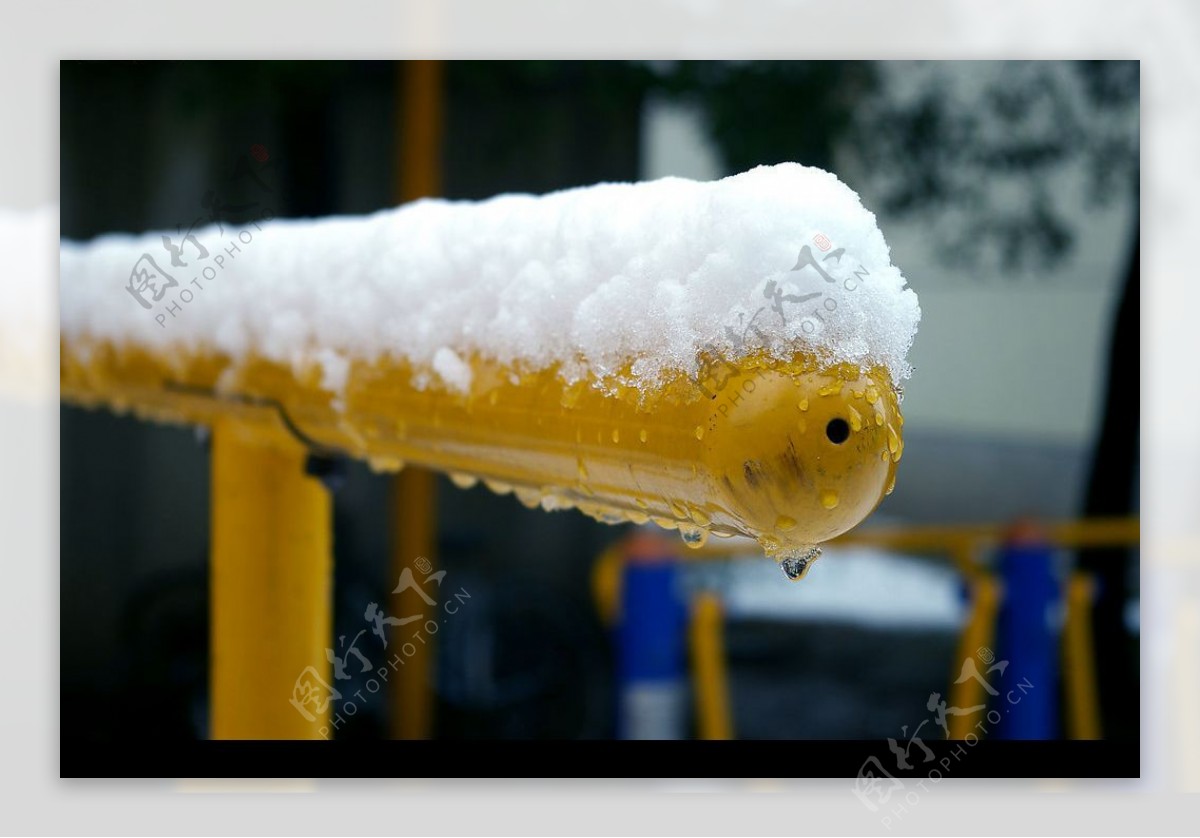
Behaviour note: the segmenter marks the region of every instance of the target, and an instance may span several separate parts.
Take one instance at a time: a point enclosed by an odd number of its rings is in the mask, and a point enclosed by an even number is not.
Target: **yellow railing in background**
[[[1003,595],[1002,586],[982,558],[1001,545],[1012,528],[1011,522],[977,524],[860,528],[828,542],[833,547],[869,546],[893,552],[949,559],[968,583],[972,604],[959,641],[959,661],[973,656],[979,648],[992,646],[996,620]],[[1095,652],[1090,621],[1094,584],[1088,575],[1075,570],[1066,583],[1062,670],[1067,713],[1067,733],[1071,739],[1097,739],[1101,737],[1095,670]],[[733,738],[733,729],[725,662],[713,664],[714,650],[723,650],[723,622],[719,601],[712,592],[704,592],[694,604],[690,636],[700,738]],[[1062,549],[1134,546],[1141,540],[1139,518],[1102,518],[1038,523],[1038,531],[1048,545]],[[593,589],[599,611],[606,621],[616,620],[622,557],[618,543],[601,555],[593,572]],[[761,555],[745,542],[710,542],[700,550],[677,549],[681,561],[757,558]],[[982,686],[976,679],[967,679],[961,684],[950,684],[948,701],[955,707],[971,707],[983,703]],[[967,716],[950,716],[948,722],[950,739],[962,739],[972,727]]]
[[[693,597],[689,644],[691,652],[697,725],[699,738],[705,740],[728,740],[734,738],[724,643],[723,604],[714,592],[702,592]]]
[[[403,92],[396,134],[399,142],[395,196],[400,203],[437,195],[441,190],[441,162],[443,65],[440,61],[414,60],[400,63],[397,82]],[[419,556],[425,557],[433,568],[437,565],[436,498],[437,478],[431,470],[410,466],[394,477],[391,495],[390,535],[392,578],[396,577]],[[415,652],[397,673],[390,692],[389,728],[393,739],[425,739],[431,736],[433,724],[433,704],[436,657],[436,637],[429,636],[424,643],[414,644]],[[401,647],[410,632],[399,626],[392,629],[395,645]]]

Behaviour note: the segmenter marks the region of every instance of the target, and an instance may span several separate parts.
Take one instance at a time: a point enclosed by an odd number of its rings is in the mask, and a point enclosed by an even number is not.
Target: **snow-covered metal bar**
[[[461,485],[480,479],[532,506],[579,509],[604,521],[657,521],[697,545],[709,534],[747,533],[802,572],[809,547],[852,528],[889,492],[902,448],[898,387],[909,371],[905,358],[920,316],[916,298],[895,266],[873,216],[851,190],[827,172],[784,163],[706,184],[676,179],[634,184],[605,184],[542,196],[508,195],[477,203],[424,200],[362,218],[263,220],[179,235],[111,236],[62,247],[62,394],[67,400],[133,410],[149,418],[206,423],[224,415],[288,431],[311,447],[363,457],[384,471],[415,462],[447,472]]]

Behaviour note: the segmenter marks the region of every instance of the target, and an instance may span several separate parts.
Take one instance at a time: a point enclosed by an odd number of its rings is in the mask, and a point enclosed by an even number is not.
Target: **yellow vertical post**
[[[437,61],[409,61],[400,63],[399,84],[402,94],[397,135],[399,142],[395,197],[403,202],[440,193],[440,151],[442,131],[442,64]],[[436,481],[433,473],[423,469],[405,469],[393,482],[390,514],[393,579],[420,555],[436,566]],[[430,736],[432,725],[432,687],[434,675],[433,637],[415,645],[416,651],[397,672],[390,688],[390,725],[392,737],[398,739],[424,739]],[[392,629],[398,648],[408,639],[404,626]]]
[[[714,593],[702,592],[693,599],[690,640],[699,738],[705,740],[728,740],[733,738],[731,714],[723,637],[723,610],[719,599]]]
[[[332,601],[331,500],[323,485],[304,473],[305,448],[283,433],[274,436],[222,418],[213,427],[211,454],[211,736],[215,739],[319,739],[328,714],[327,692],[303,711],[291,703],[297,683],[305,681],[319,690],[333,682],[326,654],[332,631]]]
[[[399,66],[399,85],[402,97],[398,111],[399,120],[396,134],[398,141],[398,162],[394,187],[396,198],[403,202],[437,195],[441,190],[441,145],[443,129],[443,62],[421,60],[401,62]]]
[[[1075,572],[1068,580],[1066,601],[1067,609],[1064,630],[1064,662],[1063,673],[1066,691],[1068,733],[1071,739],[1082,740],[1101,739],[1101,734],[1094,652],[1094,643],[1091,624],[1092,615],[1093,581],[1087,573]]]
[[[436,543],[435,520],[435,482],[433,473],[423,470],[404,471],[394,479],[391,501],[392,553],[393,584],[405,567],[411,566],[416,558],[424,556],[432,566],[436,564],[434,547]],[[431,734],[434,666],[433,647],[437,637],[424,633],[423,642],[409,644],[414,651],[397,671],[390,683],[390,726],[393,739],[427,739]],[[391,629],[394,648],[402,648],[414,632],[413,626],[398,626]]]
[[[979,574],[973,581],[972,611],[960,639],[959,654],[955,664],[955,674],[965,659],[974,657],[979,649],[991,646],[994,641],[995,626],[1000,596],[1000,586],[995,578],[987,574]],[[949,706],[966,709],[986,703],[983,685],[973,678],[969,678],[960,683],[950,685],[948,702]],[[972,730],[977,717],[973,714],[963,715],[951,715],[947,717],[948,739],[964,739]]]

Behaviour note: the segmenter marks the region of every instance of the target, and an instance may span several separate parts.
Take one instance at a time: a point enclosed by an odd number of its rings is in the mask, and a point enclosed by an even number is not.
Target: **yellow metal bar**
[[[513,493],[524,505],[577,510],[604,522],[630,521],[680,529],[690,545],[699,546],[707,533],[752,535],[772,554],[823,542],[859,523],[885,494],[900,455],[897,400],[877,371],[867,375],[843,365],[823,372],[802,355],[786,362],[760,357],[730,375],[728,387],[741,394],[736,404],[705,396],[696,382],[679,373],[651,394],[628,388],[613,395],[582,380],[569,385],[554,367],[518,374],[510,364],[471,356],[471,386],[464,392],[438,385],[417,386],[431,371],[394,356],[352,359],[338,392],[326,386],[320,364],[274,361],[253,353],[238,359],[200,349],[73,345],[66,341],[61,354],[63,400],[135,411],[140,418],[208,424],[220,416],[237,416],[254,423],[287,423],[314,445],[370,461],[380,472],[418,465],[447,472],[458,486],[481,478],[495,493]],[[865,398],[877,393],[870,428],[863,421],[856,446],[837,446],[822,433],[831,415]],[[820,469],[821,485],[804,477]]]
[[[398,131],[400,164],[397,168],[396,195],[402,202],[437,195],[441,191],[440,164],[443,123],[442,108],[443,67],[440,61],[407,61],[399,67],[402,98]],[[409,468],[394,479],[392,494],[392,556],[391,566],[395,577],[420,555],[436,566],[436,478],[432,471]],[[408,659],[392,684],[390,723],[392,737],[398,739],[427,739],[432,733],[433,688],[436,638],[431,636],[424,643],[414,644],[416,652]],[[408,639],[403,626],[392,630],[398,648]]]
[[[402,472],[393,480],[391,526],[393,580],[419,557],[424,556],[433,568],[436,564],[435,554],[436,540],[435,478],[433,472],[414,469]],[[422,642],[409,644],[414,650],[392,679],[390,725],[392,739],[425,739],[431,736],[433,711],[433,688],[436,636],[425,633]],[[411,626],[396,626],[391,629],[394,647],[399,648],[409,641],[413,631]]]
[[[329,709],[331,674],[326,652],[331,639],[331,503],[326,489],[315,479],[304,475],[304,448],[279,430],[272,434],[229,418],[214,423],[211,456],[211,737],[217,739],[304,739],[321,737]],[[307,702],[296,690],[314,690]]]
[[[958,541],[953,544],[950,551],[950,556],[956,567],[966,580],[973,582],[985,574],[978,561],[977,547],[974,542],[966,541]]]
[[[397,133],[399,155],[394,192],[399,201],[408,201],[437,195],[441,190],[441,148],[443,129],[443,61],[415,60],[401,63],[398,68],[398,79],[401,95]]]
[[[1071,575],[1067,585],[1063,673],[1068,711],[1067,716],[1068,733],[1071,739],[1093,740],[1102,738],[1100,720],[1091,618],[1095,582],[1087,573],[1077,572]]]
[[[705,740],[728,740],[733,738],[733,732],[723,636],[724,625],[722,604],[715,594],[703,591],[693,599],[690,632],[690,640],[699,738]]]
[[[994,640],[995,626],[1000,596],[1000,585],[992,575],[980,575],[973,582],[972,612],[960,639],[958,662],[975,657],[979,649],[991,647]],[[949,706],[965,709],[985,704],[985,693],[982,685],[977,679],[969,678],[957,684],[951,683],[948,701]],[[964,739],[974,726],[976,714],[952,715],[947,716],[948,739]]]
[[[619,621],[620,615],[621,578],[624,566],[624,541],[616,541],[605,550],[596,561],[592,569],[591,582],[594,603],[601,620],[606,626],[611,626]]]

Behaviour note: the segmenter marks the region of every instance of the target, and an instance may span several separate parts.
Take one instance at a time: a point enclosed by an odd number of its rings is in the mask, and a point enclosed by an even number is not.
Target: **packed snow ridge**
[[[702,353],[715,353],[730,361],[764,349],[783,358],[799,349],[864,367],[882,365],[897,384],[911,372],[905,359],[921,316],[917,298],[895,266],[875,219],[853,191],[828,171],[780,163],[708,183],[674,178],[631,184],[608,183],[536,196],[511,193],[476,203],[425,199],[367,216],[295,220],[265,218],[138,235],[109,234],[86,243],[62,242],[60,299],[62,336],[84,351],[90,343],[130,344],[169,351],[220,352],[237,359],[253,354],[287,364],[319,363],[332,390],[345,381],[348,361],[403,357],[419,368],[418,384],[469,390],[472,358],[487,358],[525,371],[557,367],[564,378],[653,387],[670,374],[696,374]]]

